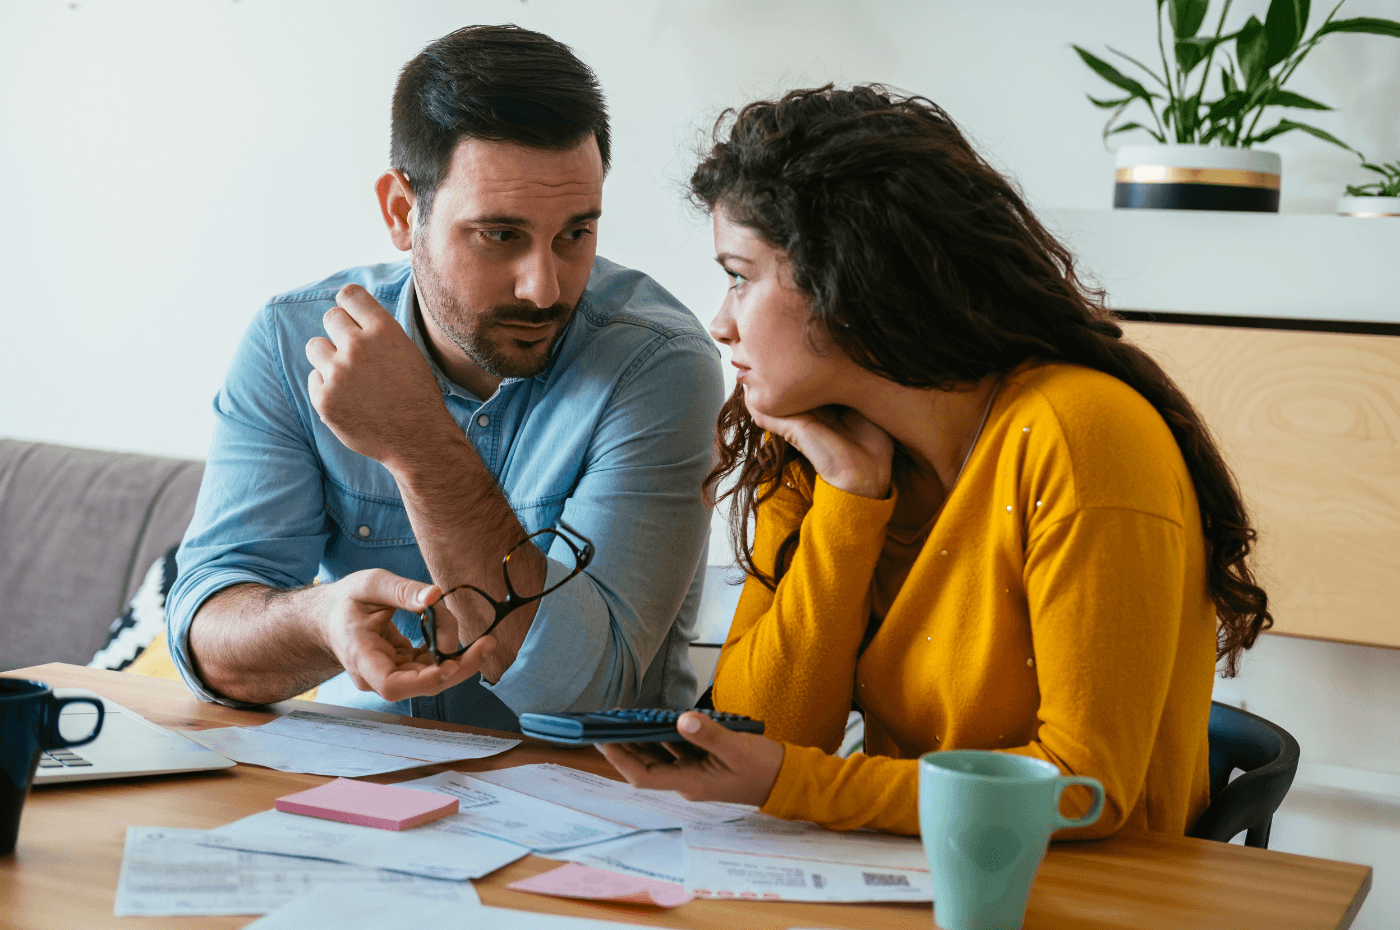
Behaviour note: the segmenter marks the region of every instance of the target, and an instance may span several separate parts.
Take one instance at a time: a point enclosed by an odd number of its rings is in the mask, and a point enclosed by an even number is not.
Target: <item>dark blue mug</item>
[[[12,854],[16,844],[21,812],[42,751],[85,745],[97,737],[103,725],[104,707],[100,700],[88,697],[56,698],[47,684],[36,681],[0,677],[0,856]],[[67,739],[60,733],[59,720],[61,709],[71,703],[89,703],[97,708],[97,717],[92,732],[79,739]]]

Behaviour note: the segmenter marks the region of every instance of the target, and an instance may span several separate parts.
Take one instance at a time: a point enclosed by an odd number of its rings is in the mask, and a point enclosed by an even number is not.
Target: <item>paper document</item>
[[[524,846],[538,853],[571,848],[613,839],[635,832],[633,827],[546,801],[457,772],[445,772],[436,775],[400,783],[399,786],[451,795],[459,799],[459,811],[439,822],[453,822],[461,827]]]
[[[685,883],[687,850],[680,830],[673,831],[636,833],[617,839],[572,849],[540,854],[547,858],[576,863],[631,876],[681,884]]]
[[[553,764],[533,764],[473,774],[475,778],[599,817],[629,825],[638,830],[657,830],[672,829],[693,823],[715,823],[741,818],[745,812],[727,806],[688,801],[677,792],[634,788],[623,782]]]
[[[807,823],[787,821],[756,813],[733,823],[688,825],[684,832],[687,849],[687,888],[701,896],[804,901],[932,901],[932,882],[920,840],[865,831],[835,832]]]
[[[392,889],[405,894],[432,897],[445,896],[461,905],[479,901],[470,883],[444,882],[405,874],[338,863],[200,846],[206,831],[153,827],[128,827],[114,909],[115,916],[257,915],[272,912],[294,899],[323,887],[334,897],[359,888]]]
[[[426,900],[411,895],[383,894],[369,889],[338,894],[330,889],[301,897],[270,915],[247,926],[247,930],[381,930],[388,927],[469,927],[473,930],[637,930],[636,923],[621,923],[484,906],[476,907]]]
[[[396,771],[425,764],[488,757],[518,745],[520,740],[354,719],[306,711],[295,711],[259,727],[226,727],[193,732],[186,734],[207,747],[241,763],[255,764],[286,772],[353,777]]]
[[[268,810],[205,833],[201,842],[224,848],[323,859],[455,881],[478,878],[526,855],[526,847],[470,831],[453,815],[416,828],[397,832]]]
[[[694,896],[680,884],[630,876],[573,863],[568,863],[553,870],[510,883],[507,887],[511,889],[552,896],[593,900],[603,900],[668,908],[680,906],[692,900]]]

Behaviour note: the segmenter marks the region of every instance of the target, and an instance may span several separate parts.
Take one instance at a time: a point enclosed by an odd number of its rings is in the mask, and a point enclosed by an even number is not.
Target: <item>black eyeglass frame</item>
[[[502,570],[507,593],[506,598],[498,600],[474,585],[462,584],[445,591],[435,603],[460,590],[472,590],[491,604],[495,613],[494,621],[478,638],[488,635],[511,613],[556,591],[587,568],[596,551],[592,541],[561,520],[558,528],[546,528],[527,535],[508,550],[502,560]],[[547,534],[555,535],[567,545],[575,556],[575,567],[568,575],[553,585],[534,595],[522,596],[515,590],[509,574],[509,561],[518,550],[535,538]],[[472,645],[468,644],[456,651],[446,653],[439,649],[436,639],[436,616],[433,606],[428,606],[419,614],[420,630],[436,664],[462,656]],[[571,536],[582,542],[582,548],[575,543]]]

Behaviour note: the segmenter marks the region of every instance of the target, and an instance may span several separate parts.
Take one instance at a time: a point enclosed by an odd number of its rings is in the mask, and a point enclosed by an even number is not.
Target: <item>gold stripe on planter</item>
[[[1396,217],[1400,217],[1400,213],[1376,212],[1347,212],[1339,215],[1361,218]]]
[[[1204,184],[1279,190],[1281,181],[1278,175],[1263,172],[1231,169],[1201,168],[1188,168],[1141,165],[1117,168],[1115,179],[1117,183],[1152,184]]]

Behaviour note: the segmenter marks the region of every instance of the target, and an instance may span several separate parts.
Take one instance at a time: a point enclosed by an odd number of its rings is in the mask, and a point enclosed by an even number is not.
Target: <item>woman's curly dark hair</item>
[[[1248,561],[1256,536],[1232,476],[1199,414],[1150,356],[1120,338],[1123,332],[1103,303],[1103,293],[1080,282],[1071,253],[1037,220],[1013,185],[978,155],[948,115],[925,97],[899,96],[876,84],[839,90],[829,85],[726,111],[715,125],[712,147],[690,178],[691,196],[786,253],[796,285],[810,298],[812,321],[853,361],[900,386],[958,390],[992,372],[1007,372],[1029,358],[1065,360],[1107,373],[1132,387],[1153,405],[1173,432],[1195,485],[1208,552],[1208,583],[1219,621],[1217,655],[1228,677],[1237,673],[1239,657],[1272,622],[1265,592],[1256,584]],[[773,576],[756,566],[748,528],[755,511],[795,467],[812,478],[812,468],[795,448],[755,427],[738,388],[722,408],[717,428],[720,459],[704,484],[712,500],[732,497],[731,532],[743,567],[774,588],[798,539],[795,531],[781,546]],[[721,482],[737,471],[734,485],[717,495]]]

